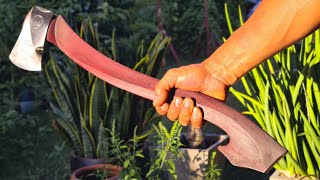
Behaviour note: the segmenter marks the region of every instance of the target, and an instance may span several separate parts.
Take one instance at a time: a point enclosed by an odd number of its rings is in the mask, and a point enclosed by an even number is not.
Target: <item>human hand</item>
[[[156,86],[155,91],[156,98],[154,99],[153,104],[157,110],[158,114],[163,115],[167,114],[168,118],[173,121],[179,119],[180,125],[187,126],[190,122],[194,128],[200,128],[202,125],[203,114],[199,107],[195,106],[193,100],[189,97],[181,98],[183,97],[175,97],[170,104],[166,102],[171,88],[175,88],[192,91],[199,92],[213,97],[223,101],[226,99],[227,91],[229,86],[224,83],[216,78],[213,74],[211,70],[206,67],[206,64],[202,63],[198,64],[194,64],[177,68],[171,69],[167,72]]]

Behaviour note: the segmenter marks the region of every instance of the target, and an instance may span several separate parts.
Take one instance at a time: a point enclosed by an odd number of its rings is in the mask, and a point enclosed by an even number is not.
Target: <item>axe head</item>
[[[41,66],[42,54],[46,37],[47,31],[50,23],[54,15],[51,11],[45,9],[38,6],[34,6],[29,12],[26,17],[24,21],[22,29],[18,38],[8,58],[17,66],[23,69],[30,71],[41,71]]]

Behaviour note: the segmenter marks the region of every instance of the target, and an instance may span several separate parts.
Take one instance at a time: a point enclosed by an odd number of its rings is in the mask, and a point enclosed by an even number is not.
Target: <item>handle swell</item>
[[[287,151],[275,141],[265,132],[243,115],[218,100],[200,93],[177,89],[174,96],[185,97],[191,97],[195,99],[198,106],[202,108],[204,112],[204,119],[216,125],[225,131],[229,135],[230,139],[228,144],[218,148],[229,160],[234,165],[253,169],[262,172],[268,171]],[[54,22],[50,24],[50,28],[48,32],[47,39],[56,46],[75,62],[91,73],[105,81],[117,87],[145,98],[152,100],[155,98],[154,93],[155,86],[159,80],[133,70],[120,64],[105,56],[90,46],[77,35],[68,25],[60,15]]]
[[[242,114],[228,106],[224,103],[218,100],[203,94],[177,89],[176,96],[183,97],[193,97],[196,101],[197,105],[203,109],[205,120],[216,125],[225,131],[229,136],[230,141],[227,145],[217,147],[230,161],[234,165],[254,169],[264,173],[270,170],[275,163],[286,154],[287,150],[282,147],[263,130]]]

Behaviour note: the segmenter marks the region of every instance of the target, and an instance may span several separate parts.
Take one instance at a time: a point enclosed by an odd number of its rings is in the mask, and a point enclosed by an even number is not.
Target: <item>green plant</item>
[[[94,177],[98,180],[104,180],[108,178],[109,175],[110,177],[110,172],[102,168],[99,168],[97,169],[93,172],[89,174],[88,174],[84,177],[80,178],[82,179],[83,178],[87,178],[89,179],[90,177]]]
[[[241,79],[245,92],[241,92],[233,88],[230,89],[231,93],[243,104],[246,109],[243,113],[252,116],[266,132],[288,150],[288,154],[277,163],[274,167],[280,171],[290,176],[300,175],[304,176],[308,175],[313,176],[320,177],[320,123],[319,119],[320,115],[319,73],[320,52],[319,48],[320,44],[320,31],[318,30],[301,41],[301,44],[293,45],[276,54],[276,55],[254,69]],[[227,18],[230,31],[232,34],[231,20]],[[240,23],[242,21],[240,12]]]
[[[66,155],[66,145],[57,139],[56,133],[51,126],[51,119],[50,112],[46,112],[41,109],[36,111],[31,114],[22,114],[14,110],[11,110],[1,116],[0,121],[1,122],[7,123],[5,131],[1,132],[0,143],[1,147],[0,152],[0,159],[2,162],[0,166],[3,170],[0,174],[5,179],[18,179],[24,177],[24,179],[57,179],[66,178],[69,174],[68,162],[65,161]]]
[[[116,126],[117,130],[120,134],[121,139],[127,140],[131,138],[133,134],[135,125],[138,125],[137,133],[139,134],[144,133],[152,128],[151,124],[153,124],[148,122],[156,122],[160,120],[159,116],[156,114],[151,101],[143,99],[130,93],[120,90],[114,87],[112,87],[115,92],[112,95],[112,106],[111,111],[114,116],[109,117],[109,122],[112,122],[111,119],[120,119],[124,122],[118,121]],[[168,37],[164,37],[162,34],[158,34],[151,42],[148,48],[146,48],[143,40],[140,44],[137,49],[137,55],[135,63],[132,69],[134,70],[150,76],[155,77],[158,73],[160,66],[161,61],[167,49],[170,40]],[[117,60],[117,54],[113,53],[113,57]],[[119,60],[120,64],[123,61]],[[107,126],[111,128],[111,125]]]
[[[52,108],[58,117],[57,119],[58,129],[65,138],[77,155],[88,158],[100,158],[103,152],[107,151],[109,145],[104,140],[106,138],[106,129],[112,127],[112,119],[117,119],[116,124],[117,131],[123,141],[132,138],[134,125],[138,125],[139,132],[142,132],[143,127],[147,126],[149,122],[157,118],[150,102],[114,87],[110,86],[101,80],[97,78],[63,56],[51,51],[50,58],[45,67],[45,72],[55,98],[55,103],[51,103]],[[164,38],[160,35],[157,35],[146,50],[143,40],[137,50],[136,64],[132,69],[154,77],[157,73],[159,64],[169,42],[169,38]],[[112,36],[112,53],[108,53],[99,41],[99,36],[97,32],[97,27],[93,25],[92,21],[89,19],[83,22],[80,31],[80,36],[95,48],[103,53],[113,57],[116,61],[121,62],[118,58],[118,52],[115,43],[115,32]],[[60,59],[66,59],[62,62]]]
[[[161,147],[155,149],[156,155],[150,162],[151,166],[145,178],[142,175],[141,168],[137,162],[137,158],[145,158],[143,154],[143,150],[141,148],[143,140],[147,135],[138,136],[136,133],[137,127],[135,129],[133,138],[128,141],[123,141],[119,136],[119,134],[116,130],[116,124],[114,119],[112,129],[107,131],[109,132],[110,151],[106,152],[109,160],[112,161],[117,160],[118,165],[122,166],[122,170],[119,176],[122,179],[137,179],[137,180],[146,178],[147,179],[160,179],[164,172],[168,172],[176,179],[175,165],[172,159],[167,158],[170,156],[178,156],[179,152],[178,148],[182,145],[180,142],[180,135],[182,127],[179,122],[175,122],[169,133],[165,126],[161,123],[160,121],[156,127],[154,124],[154,129],[158,135],[154,137],[157,141],[157,145]]]
[[[157,127],[154,124],[154,128],[157,134],[155,138],[157,142],[157,148],[155,148],[155,153],[156,151],[155,157],[152,161],[152,164],[148,173],[147,174],[147,178],[154,179],[160,179],[161,175],[165,172],[169,172],[170,175],[175,179],[177,179],[177,175],[175,171],[175,164],[172,158],[169,158],[169,156],[174,157],[178,157],[180,156],[179,147],[183,146],[183,145],[180,141],[180,136],[182,129],[182,127],[178,121],[175,121],[172,126],[170,132],[167,129],[162,123],[163,122],[159,122]]]
[[[77,155],[88,158],[99,158],[99,150],[106,148],[99,140],[104,136],[106,131],[101,120],[105,117],[107,112],[105,110],[109,104],[109,98],[106,90],[105,83],[101,80],[86,72],[78,66],[69,61],[58,61],[57,54],[50,53],[50,59],[44,67],[46,76],[51,87],[56,103],[51,103],[51,106],[57,116],[57,128],[59,131],[65,138]],[[97,33],[96,33],[89,18],[88,23],[84,22],[82,27],[80,30],[80,36],[87,40],[90,38],[93,47],[100,49],[97,39]]]
[[[218,168],[216,163],[215,162],[216,153],[214,150],[214,153],[213,151],[209,160],[210,161],[209,164],[208,168],[206,169],[205,174],[204,174],[207,180],[215,180],[220,179],[222,169]]]
[[[145,159],[150,163],[147,163],[151,166],[140,167],[142,166],[137,162],[137,158],[141,158],[144,159],[145,157],[141,148],[143,140],[148,135],[137,136],[136,132],[137,128],[136,126],[133,138],[128,141],[121,140],[118,133],[116,132],[115,121],[113,121],[113,126],[109,133],[110,151],[107,152],[107,156],[110,161],[117,161],[118,165],[122,166],[122,170],[120,174],[120,179],[164,179],[169,177],[170,175],[173,179],[177,179],[176,165],[174,159],[181,157],[181,152],[179,148],[185,145],[180,142],[181,132],[183,128],[178,121],[174,122],[169,132],[166,126],[164,126],[160,121],[157,126],[153,125],[156,135],[152,138],[156,140],[156,144],[148,144],[152,147],[155,145],[156,147],[151,153],[151,160]],[[219,179],[221,174],[221,169],[219,169],[215,163],[216,152],[214,152],[210,155],[210,159],[209,166],[205,172],[205,177],[208,179]],[[142,172],[141,168],[146,168],[149,167],[148,171],[146,171],[146,177],[142,176]]]
[[[128,141],[125,141],[119,138],[119,135],[116,130],[116,124],[114,119],[113,123],[112,130],[108,130],[110,135],[110,150],[111,151],[107,152],[107,157],[109,157],[110,161],[114,161],[114,160],[118,161],[117,164],[123,167],[119,176],[121,179],[128,180],[135,179],[139,180],[142,179],[141,173],[141,169],[137,164],[137,158],[144,158],[143,151],[140,147],[141,147],[141,140],[146,136],[137,136],[136,131],[137,131],[137,127],[135,128],[133,138]]]

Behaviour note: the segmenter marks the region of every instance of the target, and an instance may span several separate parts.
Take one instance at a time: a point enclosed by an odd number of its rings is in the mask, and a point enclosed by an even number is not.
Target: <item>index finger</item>
[[[173,72],[172,74],[172,70],[169,70],[163,77],[156,86],[155,89],[155,98],[153,102],[153,105],[156,107],[158,107],[162,105],[166,102],[167,98],[168,98],[170,89],[174,87],[176,82],[176,74],[175,76]]]

